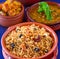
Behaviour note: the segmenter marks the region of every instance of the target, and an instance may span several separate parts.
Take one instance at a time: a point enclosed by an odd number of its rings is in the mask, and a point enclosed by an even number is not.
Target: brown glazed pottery
[[[29,11],[34,9],[32,8],[36,8],[38,5],[38,3],[35,4],[30,7],[27,7],[26,9],[27,21],[31,22],[35,22],[29,15],[29,13],[32,11]],[[52,25],[47,25],[49,26],[54,30],[60,30],[60,22]],[[53,2],[47,2],[48,4],[52,4],[53,5],[54,4],[60,7],[60,4]]]
[[[8,59],[8,57],[12,59],[48,59],[49,58],[50,59],[54,57],[54,59],[56,59],[58,52],[57,47],[58,43],[58,39],[56,33],[49,27],[43,24],[42,24],[35,22],[24,22],[26,23],[22,23],[9,27],[3,35],[1,39],[2,50],[4,57],[7,57]],[[42,27],[46,29],[51,35],[53,37],[53,41],[54,41],[52,49],[46,54],[42,56],[35,58],[24,58],[16,56],[10,53],[7,49],[5,43],[5,39],[8,34],[18,26],[21,26],[19,27],[24,26],[30,25],[33,24],[37,25],[41,28]]]
[[[14,16],[8,16],[0,15],[0,25],[7,27],[20,23],[23,21],[24,11],[24,6],[22,4],[22,11],[18,14]]]

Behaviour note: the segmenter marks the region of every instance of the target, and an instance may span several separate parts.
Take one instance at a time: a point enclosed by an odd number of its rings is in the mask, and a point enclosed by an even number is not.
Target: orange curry
[[[50,25],[58,23],[60,23],[60,7],[59,6],[55,4],[53,5],[51,4],[50,6],[49,4],[52,16],[52,20],[46,20],[46,17],[44,13],[39,13],[37,12],[38,8],[39,7],[35,5],[35,7],[31,8],[29,11],[29,15],[31,18],[32,19],[37,22],[39,22],[45,24]]]

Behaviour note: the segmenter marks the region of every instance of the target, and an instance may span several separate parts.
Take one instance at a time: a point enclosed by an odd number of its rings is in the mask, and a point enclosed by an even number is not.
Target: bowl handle
[[[54,31],[55,29],[55,31],[59,29],[60,31],[60,22],[59,24],[51,26],[50,26]]]
[[[57,59],[58,51],[58,47],[54,52],[54,59]]]
[[[5,59],[14,59],[9,56],[2,50],[2,51],[4,58]]]

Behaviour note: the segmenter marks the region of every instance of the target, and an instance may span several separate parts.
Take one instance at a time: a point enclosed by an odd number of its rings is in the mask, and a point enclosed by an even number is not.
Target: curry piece
[[[2,8],[0,8],[0,12],[2,11],[4,14],[1,13],[0,14],[7,16],[12,16],[16,15],[20,13],[22,9],[22,6],[20,2],[13,0],[9,0],[5,1],[2,5]],[[0,5],[0,7],[1,7],[1,6]]]

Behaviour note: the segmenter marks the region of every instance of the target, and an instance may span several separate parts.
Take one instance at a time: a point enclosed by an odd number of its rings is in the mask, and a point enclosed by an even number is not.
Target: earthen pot
[[[29,13],[31,13],[31,10],[35,9],[35,7],[36,9],[39,4],[37,3],[35,4],[34,4],[31,6],[26,8],[27,21],[32,22],[36,22],[30,17]],[[60,20],[58,23],[50,25],[47,26],[49,26],[54,30],[59,30],[60,28]],[[47,3],[50,5],[52,4],[53,5],[58,5],[56,6],[60,7],[60,4],[53,2],[48,1]]]
[[[55,50],[56,52],[57,50],[56,51],[58,44],[58,39],[56,33],[49,27],[45,25],[39,23],[33,22],[24,22],[26,23],[21,23],[14,26],[9,27],[3,35],[1,39],[2,51],[4,55],[4,57],[7,57],[8,59],[8,57],[12,59],[49,59],[47,58],[51,59],[53,56],[57,57],[56,54]],[[51,35],[53,39],[53,45],[50,51],[44,55],[36,58],[22,58],[14,55],[9,52],[6,47],[5,43],[5,39],[8,34],[18,26],[22,27],[20,26],[26,26],[30,25],[33,24],[37,25],[41,28],[42,27],[46,29]]]
[[[24,6],[22,4],[22,9],[20,13],[14,16],[8,16],[0,15],[0,25],[7,27],[20,23],[23,21],[24,13]]]
[[[52,55],[51,59],[57,59],[58,52],[58,48],[57,47]],[[9,56],[2,50],[2,53],[4,57],[4,59],[9,59],[7,58],[13,59]]]

